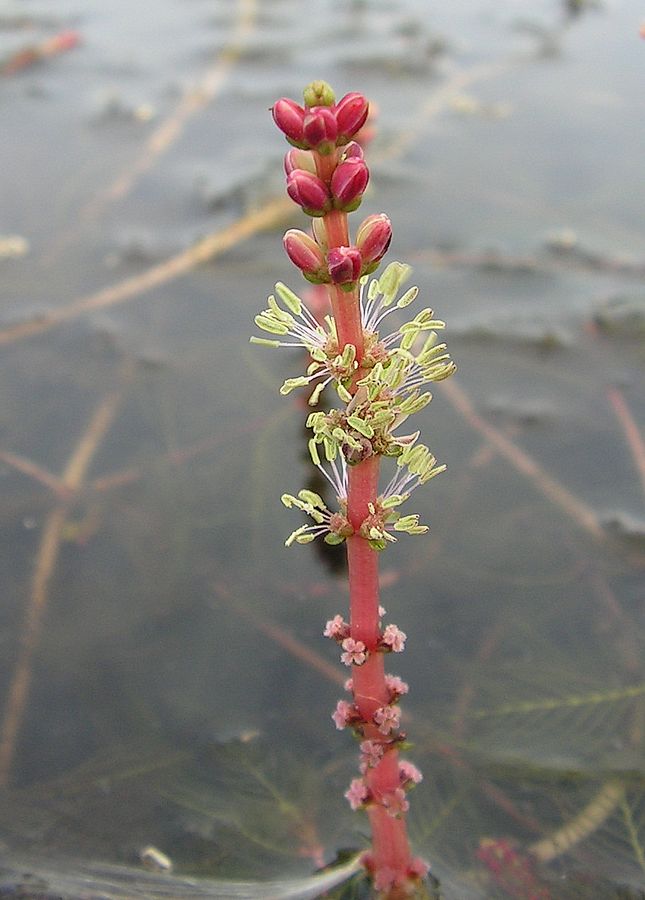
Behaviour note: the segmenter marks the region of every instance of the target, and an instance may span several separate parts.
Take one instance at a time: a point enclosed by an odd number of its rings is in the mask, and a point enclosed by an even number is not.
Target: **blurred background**
[[[356,768],[356,745],[329,720],[345,675],[321,628],[347,604],[342,551],[282,545],[300,520],[278,501],[310,480],[302,399],[278,396],[279,384],[302,369],[302,358],[248,345],[254,318],[278,279],[303,292],[306,286],[281,249],[281,233],[305,218],[284,196],[282,157],[287,147],[268,114],[273,102],[322,77],[341,95],[360,90],[373,102],[370,187],[353,227],[368,213],[387,211],[395,231],[388,257],[412,263],[423,302],[449,323],[445,337],[459,370],[418,418],[421,433],[448,472],[414,496],[414,510],[432,527],[428,537],[403,539],[382,557],[383,604],[408,636],[407,652],[392,669],[412,684],[405,706],[412,758],[426,776],[412,797],[410,827],[415,848],[428,858],[447,898],[642,898],[645,881],[645,608],[642,577],[645,564],[645,340],[643,5],[635,0],[457,0],[442,4],[416,0],[138,0],[0,0],[0,438],[2,594],[0,609],[0,860],[7,896],[48,896],[45,863],[73,873],[71,860],[140,866],[141,849],[150,844],[167,854],[179,875],[262,880],[305,875],[366,842],[366,823],[341,796]],[[25,871],[40,885],[29,893]]]

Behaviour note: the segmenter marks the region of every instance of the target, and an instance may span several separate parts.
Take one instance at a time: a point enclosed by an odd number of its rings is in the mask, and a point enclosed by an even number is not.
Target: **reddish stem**
[[[356,348],[356,358],[360,366],[364,355],[364,344],[358,286],[347,292],[336,285],[328,285],[328,293],[336,326],[339,347],[341,351],[348,343]],[[350,246],[347,213],[337,210],[331,210],[323,217],[328,249]],[[314,157],[318,176],[328,184],[339,160],[337,152],[324,156],[314,152]]]
[[[378,495],[379,456],[375,455],[354,466],[350,466],[348,472],[348,517],[356,533],[347,539],[350,595],[350,625],[352,639],[363,642],[370,653],[362,665],[352,667],[354,701],[364,721],[370,723],[376,710],[388,704],[391,697],[385,681],[384,655],[376,649],[381,630],[379,609],[378,554],[358,532],[362,523],[369,514],[369,504],[375,503]],[[380,802],[381,798],[391,796],[400,786],[398,752],[390,746],[378,764],[367,771],[366,782],[375,801],[369,810],[373,841],[372,852],[372,863],[376,872],[382,869],[391,869],[404,883],[412,860],[404,816],[392,817]],[[389,746],[389,738],[382,734],[375,724],[365,724],[364,738]]]
[[[359,534],[361,526],[370,513],[369,506],[377,501],[380,457],[376,454],[348,468],[347,516],[355,532],[347,540],[350,598],[350,626],[352,639],[363,642],[369,653],[363,665],[352,667],[354,701],[364,722],[363,737],[387,748],[378,764],[368,769],[364,779],[373,799],[368,811],[372,832],[371,868],[377,876],[379,871],[389,870],[401,886],[406,883],[412,860],[404,815],[390,816],[382,800],[391,798],[400,786],[398,751],[392,747],[390,737],[381,733],[372,719],[376,710],[389,704],[391,698],[385,679],[384,654],[377,649],[380,636],[378,551],[373,550],[366,539]],[[347,292],[336,285],[327,285],[340,351],[349,343],[355,347],[359,373],[364,354],[364,341],[358,286]],[[346,213],[333,209],[323,217],[328,249],[350,245]],[[338,152],[323,156],[313,152],[318,176],[328,184],[338,161]],[[394,888],[388,895],[393,899],[400,893]]]

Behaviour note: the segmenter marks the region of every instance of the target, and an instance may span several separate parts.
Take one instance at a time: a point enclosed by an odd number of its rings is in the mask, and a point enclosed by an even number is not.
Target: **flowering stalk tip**
[[[352,781],[345,795],[352,809],[366,811],[372,827],[373,847],[363,858],[363,864],[380,898],[390,900],[411,894],[429,869],[425,862],[412,855],[407,835],[408,794],[423,778],[414,764],[398,757],[405,744],[399,701],[410,689],[400,677],[384,672],[384,656],[404,652],[407,636],[395,623],[382,624],[385,612],[379,601],[378,555],[403,535],[423,535],[428,529],[417,514],[400,512],[415,490],[445,470],[415,431],[400,430],[408,418],[426,407],[433,397],[427,386],[449,377],[456,370],[445,345],[438,336],[446,325],[427,306],[403,322],[418,295],[418,287],[405,288],[411,267],[395,261],[386,266],[379,277],[369,278],[377,271],[392,241],[392,225],[386,213],[368,214],[351,238],[347,215],[360,205],[370,177],[359,140],[370,110],[367,99],[359,92],[347,93],[337,102],[330,86],[318,80],[304,90],[304,106],[284,97],[272,106],[273,120],[292,146],[284,158],[288,194],[311,219],[311,232],[290,228],[282,240],[289,259],[329,302],[328,315],[310,309],[305,301],[279,281],[255,323],[268,337],[251,337],[252,342],[271,347],[299,347],[308,358],[304,374],[286,379],[279,391],[284,394],[306,387],[310,406],[316,407],[325,388],[333,388],[338,401],[309,413],[306,424],[311,431],[309,453],[332,497],[308,490],[282,496],[283,504],[304,514],[308,520],[289,535],[285,545],[306,544],[320,537],[329,544],[346,543],[349,573],[350,613],[348,622],[338,613],[327,621],[322,634],[338,645],[341,662],[352,671],[344,686],[351,697],[339,700],[331,717],[338,730],[351,729],[360,740],[359,776]],[[389,462],[392,472],[380,485],[381,461]]]

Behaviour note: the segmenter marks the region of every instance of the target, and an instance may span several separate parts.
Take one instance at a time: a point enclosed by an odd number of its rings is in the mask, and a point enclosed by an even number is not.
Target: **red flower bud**
[[[275,122],[278,127],[286,136],[290,140],[298,144],[303,143],[303,132],[305,112],[304,108],[299,105],[294,101],[286,98],[280,98],[273,106],[271,111]]]
[[[331,109],[319,106],[311,109],[305,114],[303,130],[304,139],[310,148],[324,154],[329,153],[335,146],[338,131],[335,116]]]
[[[302,169],[316,175],[316,164],[310,151],[296,148],[292,148],[285,156],[284,161],[285,172],[287,176],[296,169]]]
[[[338,130],[338,137],[337,141],[338,145],[346,144],[360,129],[364,124],[367,118],[369,110],[369,104],[366,98],[360,93],[353,92],[346,95],[335,105],[334,109]]]
[[[369,171],[364,161],[357,157],[352,157],[339,164],[332,174],[330,185],[335,207],[347,212],[351,212],[359,206],[369,179]]]
[[[344,148],[341,159],[344,160],[351,158],[357,158],[364,159],[364,153],[363,149],[359,143],[355,141],[351,141]]]
[[[361,253],[363,264],[362,274],[369,274],[377,268],[378,264],[388,248],[392,237],[392,227],[389,219],[384,213],[368,216],[358,228],[356,236],[356,245]]]
[[[329,281],[326,264],[325,256],[315,240],[311,236],[300,230],[290,228],[283,237],[283,244],[286,252],[292,262],[302,270],[304,276],[315,283],[323,283]]]
[[[327,187],[323,181],[311,173],[300,169],[295,169],[289,175],[287,181],[287,193],[306,213],[312,216],[321,216],[330,209],[330,196]]]
[[[332,283],[341,285],[350,284],[356,281],[361,274],[362,260],[360,251],[355,247],[338,247],[329,251],[327,258],[329,273]]]

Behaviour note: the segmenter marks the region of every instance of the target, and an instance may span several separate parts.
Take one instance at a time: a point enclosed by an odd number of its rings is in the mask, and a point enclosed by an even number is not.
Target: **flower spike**
[[[383,624],[385,612],[379,601],[378,554],[404,534],[418,536],[429,530],[416,513],[400,511],[414,490],[445,470],[414,429],[402,431],[405,421],[432,402],[430,386],[450,376],[456,369],[445,344],[438,336],[446,326],[428,306],[408,313],[418,296],[418,287],[405,285],[412,269],[402,262],[392,262],[373,278],[392,242],[392,225],[386,213],[368,214],[351,238],[347,215],[360,206],[370,178],[363,150],[370,104],[360,92],[346,93],[338,102],[326,81],[314,81],[304,89],[304,105],[283,97],[272,108],[273,118],[291,146],[284,159],[288,195],[311,220],[311,231],[289,228],[282,239],[287,256],[314,287],[304,300],[279,281],[255,322],[265,336],[252,336],[251,341],[262,346],[297,348],[304,351],[302,373],[287,377],[279,391],[284,395],[306,387],[310,406],[317,406],[326,387],[334,387],[333,400],[307,415],[309,456],[320,473],[323,489],[282,494],[282,504],[309,517],[285,540],[286,545],[310,543],[321,536],[327,544],[346,544],[350,589],[350,616],[334,615],[325,624],[323,634],[338,644],[342,663],[352,670],[344,685],[351,697],[339,700],[331,717],[338,730],[351,729],[360,741],[359,776],[352,781],[345,795],[352,809],[369,809],[374,838],[373,849],[362,856],[363,866],[381,900],[413,895],[429,867],[411,852],[405,824],[409,791],[422,780],[421,771],[398,755],[405,741],[398,701],[409,692],[402,678],[383,672],[384,655],[403,653],[408,635],[395,624]],[[381,463],[393,468],[380,486]],[[323,296],[329,300],[330,312],[321,311]]]

